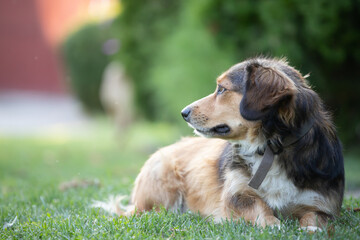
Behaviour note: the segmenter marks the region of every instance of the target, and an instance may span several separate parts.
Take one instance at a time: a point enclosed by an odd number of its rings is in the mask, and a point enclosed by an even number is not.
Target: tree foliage
[[[154,110],[157,106],[154,99],[154,94],[148,80],[149,78],[149,72],[154,66],[154,61],[162,47],[164,41],[169,34],[176,30],[180,1],[168,0],[149,0],[145,1],[139,0],[121,0],[124,10],[117,22],[120,31],[119,36],[121,47],[119,54],[119,58],[125,65],[127,73],[135,83],[136,99],[137,105],[140,111],[147,117],[151,119],[156,119]]]

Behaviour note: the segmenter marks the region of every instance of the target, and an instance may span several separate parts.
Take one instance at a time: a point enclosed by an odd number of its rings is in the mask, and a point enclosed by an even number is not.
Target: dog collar
[[[291,145],[297,142],[298,141],[308,133],[312,127],[314,122],[313,118],[312,120],[306,122],[301,129],[300,133],[297,137],[293,135],[289,135],[289,136],[284,138],[282,146],[275,151],[274,146],[268,141],[263,157],[263,158],[256,172],[249,182],[248,185],[254,189],[258,189],[260,185],[261,185],[272,165],[274,160],[274,156],[282,152],[283,148],[289,147]]]

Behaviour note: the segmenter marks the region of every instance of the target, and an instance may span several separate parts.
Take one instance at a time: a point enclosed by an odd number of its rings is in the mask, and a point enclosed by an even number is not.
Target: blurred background
[[[90,168],[102,166],[109,161],[116,165],[120,161],[130,164],[127,157],[140,153],[131,173],[135,174],[151,152],[184,136],[193,135],[180,115],[181,108],[215,90],[215,78],[232,65],[247,58],[257,56],[286,57],[303,75],[310,73],[309,82],[322,98],[332,112],[342,141],[349,164],[351,184],[360,187],[360,179],[357,175],[360,159],[359,145],[360,141],[360,2],[356,0],[333,1],[325,0],[310,1],[298,0],[260,1],[244,0],[201,0],[195,1],[179,0],[63,0],[59,1],[39,0],[1,0],[0,5],[0,148],[5,149],[0,157],[0,163],[6,172],[20,176],[27,170],[19,171],[19,165],[10,168],[9,161],[22,152],[19,162],[25,161],[33,148],[40,152],[39,164],[64,160],[61,150],[77,146],[74,142],[86,142],[81,151],[90,153],[78,158],[69,157],[72,162],[80,161],[78,168],[88,162]],[[123,174],[122,169],[110,167],[104,175],[116,178]],[[75,171],[65,176],[59,173],[59,179],[71,179],[80,171]],[[105,153],[110,147],[116,156],[109,156]],[[98,174],[89,170],[87,177],[92,177]]]

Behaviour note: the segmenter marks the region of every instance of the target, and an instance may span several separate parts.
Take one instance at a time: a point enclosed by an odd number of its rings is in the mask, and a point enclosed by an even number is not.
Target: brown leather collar
[[[289,136],[284,138],[283,143],[281,147],[275,150],[271,143],[268,141],[263,158],[256,172],[249,182],[248,185],[254,189],[258,189],[259,187],[262,183],[271,167],[274,160],[274,155],[281,153],[283,149],[297,142],[298,141],[309,132],[313,125],[314,121],[313,119],[311,120],[306,122],[302,127],[300,132],[298,136],[292,135]]]

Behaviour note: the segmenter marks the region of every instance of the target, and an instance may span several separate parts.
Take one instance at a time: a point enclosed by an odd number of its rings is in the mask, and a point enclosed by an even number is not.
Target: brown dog
[[[118,214],[128,215],[138,211],[148,211],[159,205],[163,205],[167,209],[198,212],[204,216],[211,216],[217,221],[227,218],[241,218],[262,226],[279,224],[278,215],[299,219],[301,227],[313,230],[326,225],[329,219],[339,214],[343,198],[344,182],[344,170],[341,146],[329,115],[325,110],[319,97],[309,86],[303,76],[283,60],[258,58],[248,60],[233,66],[217,79],[217,89],[214,93],[187,106],[182,112],[184,118],[197,134],[207,138],[186,138],[177,143],[159,150],[146,162],[136,180],[131,200],[131,206],[125,212],[118,210]],[[263,170],[262,158],[271,160],[268,170]],[[257,182],[255,187],[248,182],[252,179]]]

